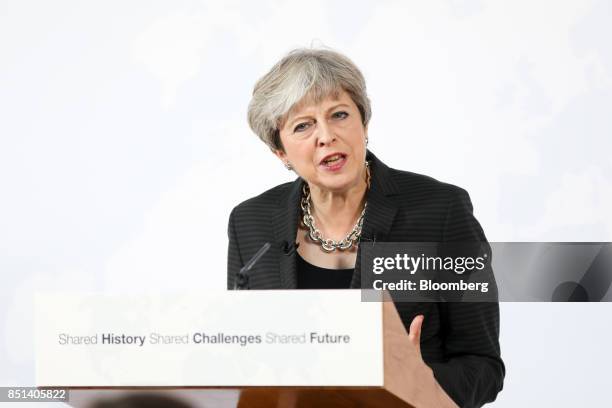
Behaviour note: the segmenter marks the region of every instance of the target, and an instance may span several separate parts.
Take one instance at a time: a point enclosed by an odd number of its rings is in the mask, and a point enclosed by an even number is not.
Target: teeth
[[[340,159],[341,157],[341,155],[336,155],[329,157],[330,158],[324,160],[325,163],[328,163],[336,161]]]

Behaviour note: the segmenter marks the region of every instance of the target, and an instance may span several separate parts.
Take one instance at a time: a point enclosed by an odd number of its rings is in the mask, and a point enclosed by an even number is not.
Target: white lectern
[[[209,292],[175,295],[39,294],[36,300],[37,386],[69,388],[71,406],[88,407],[98,398],[130,393],[156,392],[177,397],[196,407],[383,407],[387,408],[419,406],[423,395],[419,377],[415,378],[415,352],[392,302],[363,302],[359,290],[272,290],[266,291]]]

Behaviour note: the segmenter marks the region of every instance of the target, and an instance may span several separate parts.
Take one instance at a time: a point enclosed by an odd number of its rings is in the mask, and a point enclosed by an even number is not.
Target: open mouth
[[[341,153],[337,153],[330,155],[326,156],[323,160],[321,160],[320,164],[329,166],[339,162],[340,161],[346,158],[346,155]]]
[[[346,161],[347,155],[343,153],[334,153],[325,157],[321,160],[320,165],[329,170],[338,170],[344,165]]]

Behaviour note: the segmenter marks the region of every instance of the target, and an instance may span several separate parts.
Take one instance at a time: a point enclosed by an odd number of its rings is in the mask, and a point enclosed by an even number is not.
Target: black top
[[[313,265],[306,261],[297,252],[297,289],[349,289],[353,275],[354,269],[329,269],[320,267]]]

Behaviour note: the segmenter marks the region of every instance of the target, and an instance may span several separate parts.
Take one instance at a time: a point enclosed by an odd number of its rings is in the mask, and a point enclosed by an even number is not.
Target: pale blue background
[[[373,105],[369,147],[391,166],[422,173],[465,187],[472,196],[476,214],[491,241],[612,241],[612,120],[612,2],[604,1],[290,1],[61,2],[1,0],[0,11],[0,385],[32,385],[33,377],[32,293],[37,290],[174,291],[197,288],[225,288],[226,219],[233,205],[292,177],[249,130],[245,118],[252,85],[278,58],[294,47],[324,44],[348,54],[366,75]],[[502,350],[509,374],[495,407],[539,406],[544,407],[600,406],[609,400],[609,372],[612,329],[611,304],[502,304]]]

